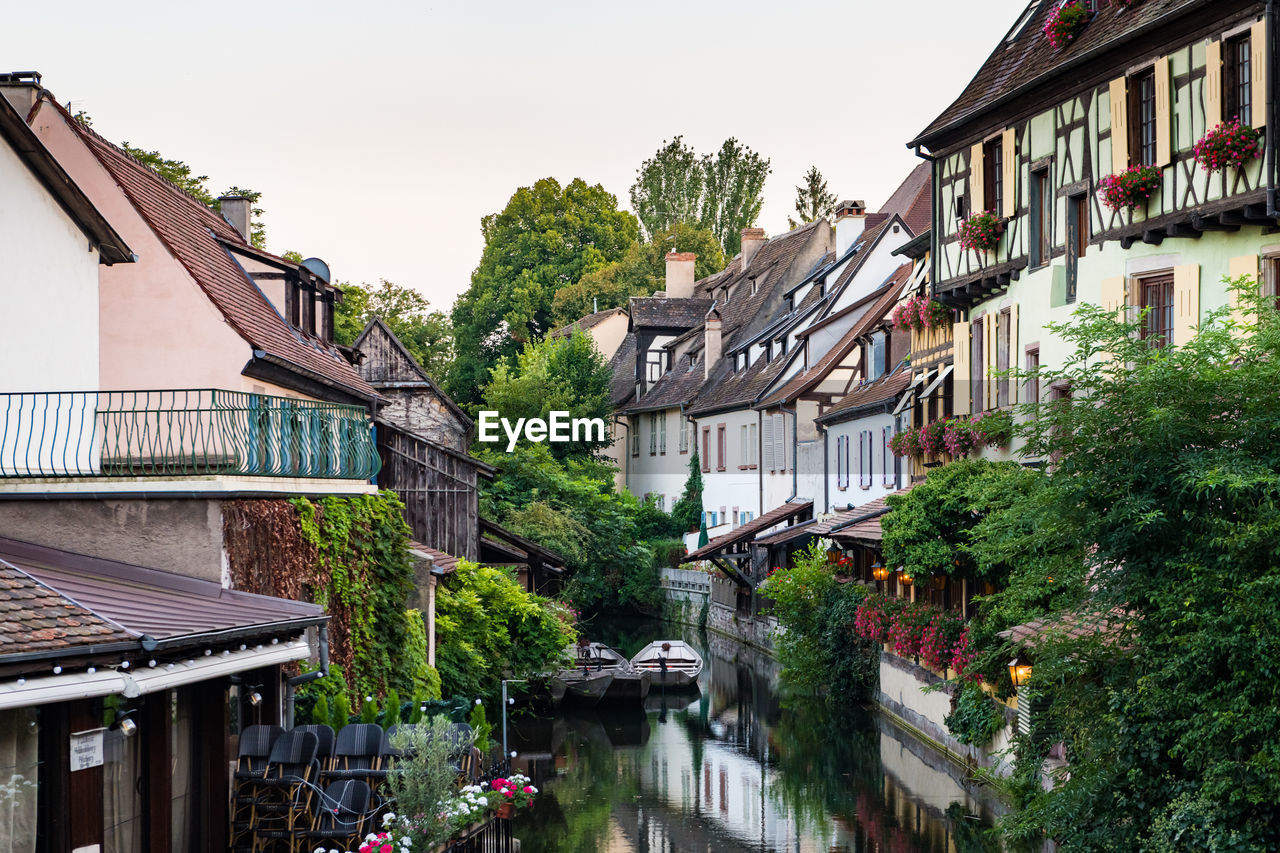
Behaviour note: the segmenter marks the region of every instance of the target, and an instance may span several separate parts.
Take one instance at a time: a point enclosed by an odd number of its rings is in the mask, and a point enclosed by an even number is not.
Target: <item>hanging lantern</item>
[[[1032,672],[1032,665],[1030,661],[1023,653],[1019,653],[1017,657],[1008,663],[1008,668],[1011,680],[1015,688],[1023,686],[1030,680]]]
[[[890,571],[880,561],[876,561],[871,568],[872,578],[877,581],[882,581],[887,580]]]
[[[914,582],[912,577],[905,569],[901,569],[899,575],[899,581],[904,585],[909,586]]]

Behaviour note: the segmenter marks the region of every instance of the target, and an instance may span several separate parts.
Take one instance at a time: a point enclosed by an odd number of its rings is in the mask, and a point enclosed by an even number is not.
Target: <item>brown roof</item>
[[[836,422],[849,419],[853,414],[866,407],[884,403],[898,398],[910,385],[912,372],[903,365],[898,365],[893,371],[872,382],[860,385],[815,419],[820,423]]]
[[[829,535],[838,540],[855,540],[877,542],[882,539],[881,519],[891,510],[887,499],[893,496],[906,494],[915,486],[908,486],[837,514],[824,522],[827,528],[822,535]]]
[[[1088,614],[1058,614],[1035,619],[997,633],[1000,637],[1030,649],[1052,640],[1072,640],[1101,634],[1105,642],[1114,643],[1129,620],[1122,611],[1114,610],[1107,614],[1094,613]]]
[[[692,399],[704,382],[704,363],[701,357],[695,358],[691,363],[686,356],[682,361],[688,365],[671,369],[656,381],[639,401],[633,403],[624,410],[629,413],[635,413],[672,408],[688,403]]]
[[[378,394],[337,350],[304,338],[288,325],[231,254],[227,246],[240,246],[257,255],[267,254],[250,247],[241,234],[221,216],[189,196],[72,117],[62,107],[50,100],[69,126],[78,133],[90,151],[116,181],[139,214],[195,280],[231,326],[251,346],[266,353],[272,361],[299,374],[336,387],[359,398],[376,399]],[[288,261],[276,258],[277,263],[291,265]]]
[[[35,579],[11,564],[0,562],[0,656],[6,655],[117,642],[132,642],[135,638],[119,626],[111,623]]]
[[[714,300],[706,298],[631,297],[629,311],[631,328],[686,329],[701,325]]]
[[[611,374],[610,402],[613,407],[620,408],[634,396],[636,381],[635,377],[636,335],[629,332],[624,338],[617,351],[609,363]]]
[[[27,124],[24,116],[20,115],[4,97],[0,96],[0,136],[81,230],[98,248],[100,262],[107,265],[132,262],[134,253],[52,155]]]
[[[550,333],[550,337],[568,337],[575,327],[584,331],[588,331],[613,316],[626,315],[626,311],[621,308],[612,308],[587,315],[555,330]]]
[[[732,530],[709,541],[707,545],[688,554],[681,562],[690,562],[705,558],[734,545],[750,539],[758,532],[766,530],[775,525],[812,510],[812,500],[792,503],[785,503]]]
[[[908,263],[900,266],[873,295],[876,300],[838,342],[829,349],[816,364],[795,376],[779,389],[761,402],[759,406],[773,406],[790,401],[821,383],[826,377],[854,348],[858,339],[872,331],[883,319],[898,299],[899,292],[915,265]]]
[[[409,545],[410,550],[415,550],[427,554],[431,559],[433,568],[439,569],[443,573],[450,573],[456,570],[459,558],[425,545],[415,540],[410,540]]]
[[[931,229],[932,206],[931,183],[931,169],[929,163],[923,162],[917,165],[876,214],[867,217],[867,227],[872,227],[872,216],[888,219],[897,214],[901,218],[913,235],[917,236]]]
[[[526,556],[533,555],[538,557],[549,565],[558,566],[564,566],[566,559],[556,552],[519,535],[494,522],[481,517],[478,522],[481,533],[505,548],[516,550]]]
[[[0,563],[24,574],[81,608],[76,617],[78,623],[86,612],[98,619],[94,626],[111,625],[116,629],[111,639],[152,637],[160,645],[187,645],[212,635],[269,635],[324,622],[327,618],[319,605],[258,595],[224,588],[219,583],[2,538],[0,538]]]
[[[1099,55],[1112,51],[1144,30],[1170,26],[1172,18],[1205,4],[1203,0],[1150,0],[1132,6],[1114,1],[1100,9],[1073,42],[1060,50],[1052,49],[1043,33],[1044,22],[1057,4],[1035,0],[1028,5],[1029,17],[1021,28],[1003,38],[956,100],[926,127],[908,146],[929,145],[949,130],[953,132],[1021,92],[1039,87],[1060,88],[1064,73],[1070,68],[1090,66],[1102,72],[1108,67],[1098,61]],[[1015,27],[1024,21],[1020,14]]]
[[[804,536],[813,535],[818,524],[816,520],[810,519],[768,535],[755,538],[752,544],[766,546],[785,543]]]

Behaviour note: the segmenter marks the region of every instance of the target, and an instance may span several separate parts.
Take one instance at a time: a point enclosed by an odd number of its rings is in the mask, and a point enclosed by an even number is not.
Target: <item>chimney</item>
[[[26,121],[42,90],[40,73],[32,71],[20,72],[0,73],[0,92],[24,121]]]
[[[692,298],[695,279],[695,266],[696,254],[687,252],[683,253],[671,252],[666,255],[665,292],[668,298]]]
[[[741,236],[742,270],[747,269],[754,255],[766,241],[764,230],[760,228],[743,228]]]
[[[848,250],[852,247],[864,230],[866,221],[866,203],[861,200],[846,200],[838,203],[835,214],[836,243],[835,250],[837,258],[843,257]]]
[[[222,217],[238,231],[245,240],[249,242],[250,236],[251,202],[249,198],[241,195],[225,195],[218,198]]]
[[[721,334],[722,325],[720,316],[714,305],[705,318],[704,331],[704,378],[708,377],[715,364],[720,359],[722,343]]]

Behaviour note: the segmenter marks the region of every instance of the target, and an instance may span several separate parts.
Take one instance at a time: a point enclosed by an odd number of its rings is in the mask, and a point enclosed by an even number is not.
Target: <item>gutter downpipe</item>
[[[1266,53],[1267,106],[1266,148],[1267,154],[1267,198],[1268,216],[1275,217],[1280,214],[1280,205],[1277,205],[1277,135],[1275,127],[1277,116],[1275,81],[1275,48],[1276,30],[1274,0],[1267,0],[1265,10]]]
[[[764,514],[764,478],[762,460],[763,434],[763,411],[757,409],[757,454],[758,490],[759,494],[758,501],[758,505],[760,509],[760,514]]]
[[[791,502],[796,498],[798,490],[798,401],[796,407],[797,411],[791,412],[793,420],[793,437],[792,460],[793,488],[787,502]],[[784,406],[780,408],[784,415],[784,425],[787,411]]]
[[[319,639],[318,637],[320,666],[318,670],[294,676],[286,680],[286,701],[285,720],[287,728],[292,728],[294,724],[295,702],[295,688],[328,675],[329,671],[329,644],[328,627],[327,623],[319,626]]]
[[[822,434],[823,446],[823,492],[824,500],[823,504],[825,513],[830,511],[829,494],[829,433],[825,425],[819,424],[815,424]]]
[[[938,201],[939,189],[938,174],[938,158],[924,151],[922,145],[917,145],[914,150],[917,157],[930,163],[931,169],[931,207],[930,274],[930,295],[936,295],[937,270],[937,252],[933,251],[933,246],[939,245],[940,237],[938,229],[939,218]],[[1269,5],[1273,0],[1268,0]]]

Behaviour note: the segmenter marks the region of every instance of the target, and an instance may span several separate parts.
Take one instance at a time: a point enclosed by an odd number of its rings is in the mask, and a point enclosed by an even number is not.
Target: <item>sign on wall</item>
[[[103,765],[104,761],[104,728],[98,728],[91,730],[72,733],[70,737],[70,768],[71,772],[79,771]]]

